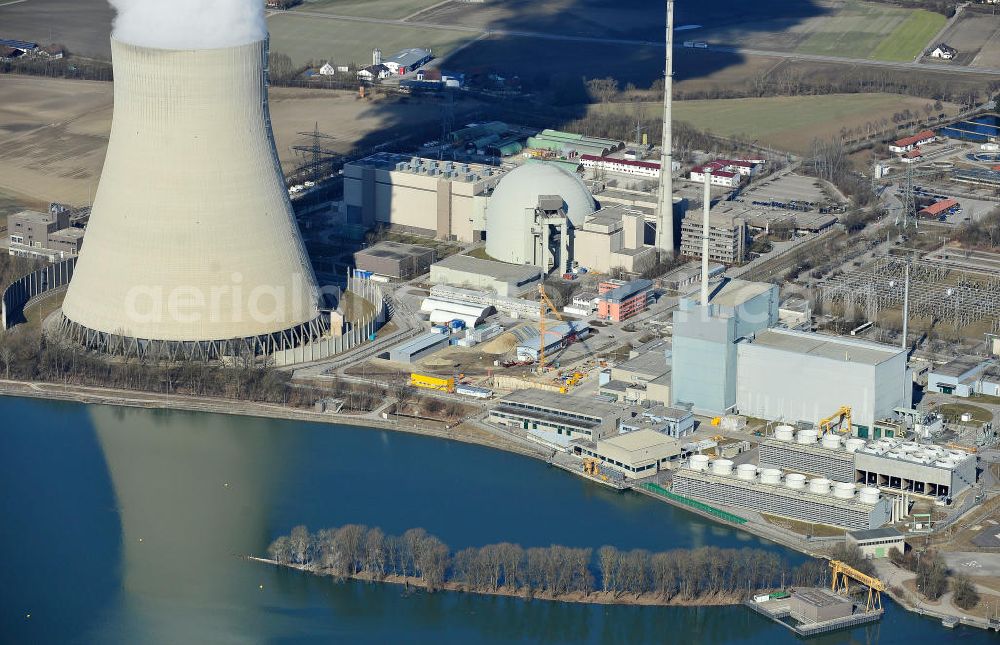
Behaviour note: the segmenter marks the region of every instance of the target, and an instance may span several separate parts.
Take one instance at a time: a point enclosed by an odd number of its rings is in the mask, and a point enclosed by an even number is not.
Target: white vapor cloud
[[[266,37],[267,31],[264,15],[264,0],[108,0],[117,13],[113,33],[114,38],[123,42],[146,47],[169,49],[200,49],[223,48],[251,43]]]

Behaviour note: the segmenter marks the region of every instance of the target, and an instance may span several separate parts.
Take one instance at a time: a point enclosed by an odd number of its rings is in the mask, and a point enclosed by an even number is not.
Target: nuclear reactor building
[[[171,356],[214,358],[237,350],[263,354],[302,344],[322,335],[329,327],[329,318],[320,311],[320,293],[293,216],[271,131],[266,88],[267,40],[216,49],[178,50],[138,46],[113,38],[114,114],[108,150],[83,248],[63,305],[60,326],[63,334],[90,348],[111,353],[163,352]]]

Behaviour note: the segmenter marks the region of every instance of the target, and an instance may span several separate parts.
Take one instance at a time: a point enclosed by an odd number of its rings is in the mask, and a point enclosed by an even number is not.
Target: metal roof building
[[[422,358],[431,354],[449,344],[449,336],[445,334],[426,333],[412,339],[392,348],[389,353],[389,360],[404,363],[413,363]]]

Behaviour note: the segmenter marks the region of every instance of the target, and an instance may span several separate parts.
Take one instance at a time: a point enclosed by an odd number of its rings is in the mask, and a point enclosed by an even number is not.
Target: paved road
[[[956,572],[962,572],[974,576],[1000,576],[1000,553],[970,552],[941,552],[949,568]],[[1000,533],[1000,526],[996,526],[997,530]]]
[[[489,29],[473,26],[437,23],[402,19],[391,19],[351,16],[304,10],[293,10],[288,15],[307,16],[313,18],[386,25],[403,26],[468,33],[483,36],[498,36],[531,38],[567,42],[661,48],[665,47],[664,41],[655,41],[549,33],[519,30]],[[720,52],[797,60],[867,66],[905,70],[939,71],[954,74],[1000,74],[1000,69],[979,67],[921,63],[914,61],[899,62],[861,59],[838,56],[829,56],[756,49],[744,47],[713,45],[706,49],[691,49],[691,51]]]

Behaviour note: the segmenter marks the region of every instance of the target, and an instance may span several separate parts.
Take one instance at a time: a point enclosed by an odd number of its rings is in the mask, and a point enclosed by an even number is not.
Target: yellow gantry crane
[[[552,312],[560,321],[564,321],[557,308],[548,297],[545,291],[544,284],[539,284],[538,290],[540,299],[540,313],[539,325],[540,339],[539,354],[537,370],[538,373],[543,373],[545,365],[545,348],[546,340],[545,331],[546,307],[550,308]]]
[[[866,612],[882,610],[880,593],[886,590],[884,583],[880,580],[859,571],[840,561],[831,560],[829,564],[832,572],[831,579],[831,590],[839,594],[847,595],[849,586],[849,580],[854,580],[866,586],[868,590]]]
[[[839,432],[850,432],[852,428],[852,408],[849,406],[841,406],[834,414],[820,421],[818,425],[819,435],[822,436],[836,428]]]

